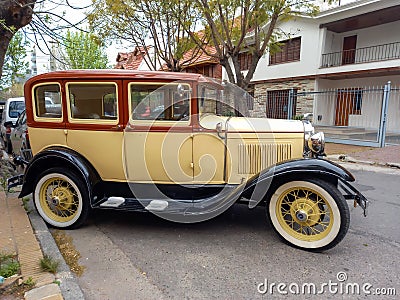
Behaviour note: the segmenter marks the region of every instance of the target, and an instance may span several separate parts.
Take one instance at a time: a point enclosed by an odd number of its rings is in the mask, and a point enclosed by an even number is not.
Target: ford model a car
[[[26,113],[33,158],[27,166],[23,175],[9,180],[9,187],[23,182],[21,197],[32,193],[35,205],[39,213],[48,224],[61,228],[72,228],[82,225],[91,209],[115,209],[149,211],[169,220],[180,222],[199,222],[217,216],[235,203],[245,203],[251,208],[260,205],[265,206],[267,218],[280,237],[288,243],[300,248],[317,251],[331,248],[341,241],[348,230],[350,215],[346,199],[352,199],[366,211],[367,201],[349,182],[355,180],[348,171],[333,163],[319,158],[324,152],[323,134],[314,134],[312,126],[308,122],[237,117],[240,106],[249,96],[231,84],[217,82],[195,74],[105,70],[101,71],[68,71],[49,73],[32,78],[25,84]]]

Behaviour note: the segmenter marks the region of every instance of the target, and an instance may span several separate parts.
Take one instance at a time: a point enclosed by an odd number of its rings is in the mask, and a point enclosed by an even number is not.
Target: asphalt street
[[[79,283],[87,299],[265,299],[277,298],[310,299],[330,298],[361,299],[394,299],[394,296],[376,296],[380,293],[400,293],[400,232],[399,228],[400,202],[400,171],[373,167],[349,165],[357,179],[356,185],[370,201],[369,215],[365,219],[360,208],[351,207],[351,223],[349,231],[344,240],[334,248],[323,253],[311,253],[293,248],[281,242],[266,221],[264,208],[250,210],[245,206],[235,206],[216,219],[197,224],[179,224],[166,221],[150,214],[136,213],[120,213],[108,211],[99,211],[92,216],[87,225],[77,230],[67,231],[81,255],[80,263],[87,268],[79,279]]]

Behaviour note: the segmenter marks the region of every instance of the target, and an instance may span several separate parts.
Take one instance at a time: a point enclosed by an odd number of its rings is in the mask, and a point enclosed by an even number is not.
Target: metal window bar
[[[297,102],[296,91],[295,89],[287,89],[285,90],[277,90],[267,91],[267,96],[258,96],[255,100],[260,103],[261,102],[265,102],[266,114],[267,118],[284,119],[291,119],[295,116],[296,112],[296,106]]]

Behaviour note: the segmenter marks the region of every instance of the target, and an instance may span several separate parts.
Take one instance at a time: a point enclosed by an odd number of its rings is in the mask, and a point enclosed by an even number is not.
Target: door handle
[[[118,124],[118,125],[111,127],[111,130],[119,131],[120,130],[124,127],[123,126]]]

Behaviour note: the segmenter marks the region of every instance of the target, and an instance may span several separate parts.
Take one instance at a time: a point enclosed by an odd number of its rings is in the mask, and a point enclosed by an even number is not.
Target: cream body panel
[[[34,155],[43,150],[52,146],[66,146],[66,138],[65,129],[37,128],[29,127],[28,130],[30,139],[30,143],[33,155]]]
[[[195,133],[193,140],[193,151],[194,173],[194,183],[199,184],[224,184],[224,150],[225,148],[224,141],[215,134],[211,133]]]
[[[111,131],[79,130],[68,130],[67,139],[67,144],[69,148],[78,152],[92,164],[103,180],[110,181],[126,181],[123,166],[122,154],[123,136],[123,132]]]
[[[127,175],[128,180],[134,182],[143,182],[166,183],[176,184],[177,183],[188,184],[193,182],[193,160],[192,149],[193,137],[191,133],[167,132],[125,132],[124,147],[125,156],[124,157],[124,163],[126,167]]]

